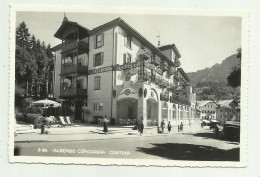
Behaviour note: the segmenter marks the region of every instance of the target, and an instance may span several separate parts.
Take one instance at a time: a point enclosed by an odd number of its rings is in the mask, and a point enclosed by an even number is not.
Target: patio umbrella
[[[54,107],[58,107],[62,105],[61,104],[57,102],[50,100],[46,99],[44,100],[39,100],[32,103],[32,105],[46,107],[52,107],[50,106]]]

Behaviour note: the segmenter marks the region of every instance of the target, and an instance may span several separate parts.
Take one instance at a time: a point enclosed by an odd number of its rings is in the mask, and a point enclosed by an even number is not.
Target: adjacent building
[[[226,122],[224,121],[229,121],[240,122],[240,111],[239,104],[234,100],[222,100],[217,102],[218,106],[216,110],[216,113],[217,119],[220,123],[222,125]]]
[[[181,123],[190,124],[195,121],[196,113],[196,94],[185,71],[181,67],[180,60],[181,56],[177,48],[174,44],[156,47],[123,20],[119,18],[97,27],[91,30],[76,23],[70,21],[65,17],[61,25],[54,36],[61,40],[61,45],[54,47],[55,57],[55,87],[54,91],[55,97],[61,101],[64,114],[72,114],[75,121],[88,121],[97,122],[106,115],[117,124],[133,124],[138,118],[143,118],[145,126],[158,126],[162,120],[171,121],[171,125],[177,125]]]
[[[200,117],[201,119],[212,120],[216,119],[216,110],[218,106],[216,102],[208,100],[203,100],[205,101],[197,101],[198,107],[199,112],[200,110]]]

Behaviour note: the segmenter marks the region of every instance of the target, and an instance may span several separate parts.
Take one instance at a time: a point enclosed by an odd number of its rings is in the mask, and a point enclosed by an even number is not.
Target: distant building
[[[173,44],[157,47],[153,45],[139,33],[120,18],[114,20],[90,30],[74,22],[69,21],[65,19],[57,31],[54,36],[61,40],[61,45],[54,47],[55,57],[55,85],[54,94],[56,98],[61,100],[63,113],[73,112],[72,118],[76,121],[92,121],[96,122],[106,115],[110,118],[114,118],[117,124],[131,124],[139,118],[143,118],[145,126],[158,126],[162,120],[169,121],[174,125],[180,124],[181,121],[185,124],[190,124],[195,121],[196,113],[196,94],[191,85],[188,77],[185,72],[180,66],[181,64],[179,60],[181,56],[175,45]]]
[[[217,102],[218,106],[216,110],[216,113],[217,119],[220,123],[222,126],[225,122],[226,121],[231,121],[240,122],[240,111],[239,104],[234,100],[222,100]]]
[[[216,119],[216,109],[218,106],[216,103],[216,102],[208,100],[203,100],[205,101],[197,101],[198,107],[199,112],[200,110],[200,118],[203,119],[209,120]]]

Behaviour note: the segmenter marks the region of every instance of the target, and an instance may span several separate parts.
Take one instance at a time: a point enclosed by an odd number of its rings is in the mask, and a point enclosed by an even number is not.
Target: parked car
[[[219,125],[220,124],[219,121],[215,120],[211,120],[209,124],[210,128],[210,129],[214,129],[217,123]]]
[[[237,141],[239,142],[240,140],[240,125],[239,123],[235,123],[231,121],[229,121],[225,123],[224,126],[223,130],[224,134],[224,138],[228,140]]]

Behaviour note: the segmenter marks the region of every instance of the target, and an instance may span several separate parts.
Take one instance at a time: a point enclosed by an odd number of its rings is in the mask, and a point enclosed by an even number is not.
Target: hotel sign
[[[137,95],[134,89],[132,88],[126,88],[122,90],[118,95],[117,101],[119,101],[123,99],[131,98],[138,99]]]
[[[143,63],[143,61],[139,61],[139,62],[126,63],[122,65],[116,64],[118,65],[104,67],[102,68],[89,70],[88,73],[89,75],[94,74],[106,72],[114,70],[112,71],[119,71],[127,69],[136,68],[144,65],[147,68],[155,70],[156,72],[162,75],[163,71],[152,64],[148,63]]]

